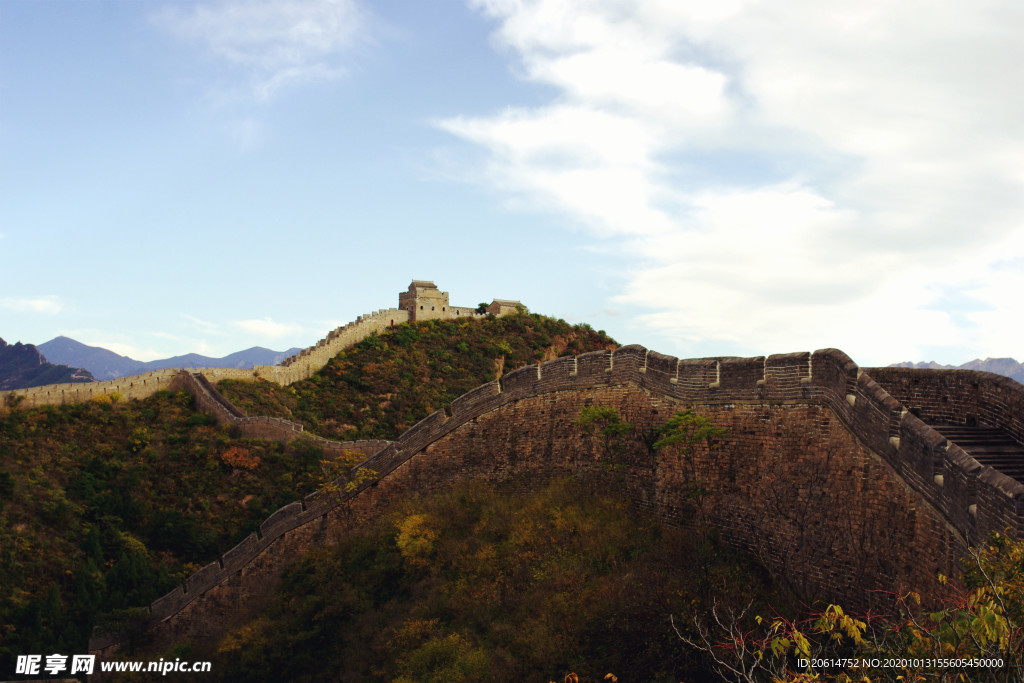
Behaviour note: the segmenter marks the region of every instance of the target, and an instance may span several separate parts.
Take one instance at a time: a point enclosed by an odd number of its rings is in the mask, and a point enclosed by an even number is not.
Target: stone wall
[[[320,491],[281,509],[263,524],[260,531],[150,607],[157,641],[168,643],[182,637],[209,637],[237,614],[246,597],[267,592],[294,553],[320,541],[325,532],[377,514],[401,493],[433,491],[453,480],[476,476],[499,480],[524,472],[546,475],[595,470],[592,453],[571,420],[587,401],[618,405],[628,419],[654,427],[681,407],[693,406],[731,429],[727,464],[705,464],[718,486],[708,516],[738,545],[748,548],[808,592],[847,597],[872,586],[928,583],[938,570],[951,574],[964,543],[1009,526],[1017,536],[1024,534],[1024,486],[981,467],[958,448],[950,447],[841,352],[834,349],[754,358],[680,359],[632,346],[524,367],[468,393],[429,416],[361,464],[377,473],[377,480],[339,501]],[[634,453],[629,468],[628,491],[639,504],[651,506],[671,519],[685,506],[686,463]],[[91,651],[115,647],[117,637],[94,639]]]
[[[408,311],[392,308],[362,315],[353,322],[334,330],[316,344],[285,360],[278,366],[257,366],[254,370],[256,376],[285,385],[310,377],[341,351],[354,345],[372,334],[377,333],[410,320]]]
[[[1011,434],[1019,443],[1024,443],[1024,386],[1010,378],[983,371],[887,368],[869,368],[865,370],[911,412],[927,422],[971,425],[979,423],[1001,428]]]
[[[285,385],[310,377],[341,351],[350,347],[369,336],[408,321],[408,312],[397,309],[382,309],[374,313],[364,314],[354,321],[334,330],[316,344],[285,360],[281,365],[273,366],[258,365],[250,369],[220,368],[198,368],[193,371],[201,373],[215,383],[223,379],[254,380],[261,379]],[[164,369],[101,382],[60,384],[17,390],[0,392],[0,402],[4,401],[7,395],[22,396],[24,407],[81,402],[101,394],[119,393],[125,398],[144,398],[170,386],[170,382],[178,375],[178,369]]]
[[[22,397],[22,407],[29,407],[84,402],[101,395],[119,394],[126,399],[140,399],[155,394],[158,390],[168,389],[179,371],[175,369],[162,369],[131,376],[97,382],[79,383],[64,383],[0,392],[0,403],[7,400],[7,396]]]
[[[243,436],[287,443],[301,437],[315,442],[324,449],[325,455],[339,455],[353,451],[361,453],[368,457],[378,452],[392,442],[384,440],[333,441],[304,431],[303,425],[285,419],[263,416],[248,417],[220,393],[203,374],[182,370],[180,380],[181,386],[193,395],[197,409],[211,413],[219,424],[226,424],[234,428]]]
[[[195,368],[215,383],[223,379],[252,380],[262,379],[284,385],[307,379],[327,364],[331,358],[373,334],[412,320],[445,319],[464,317],[483,317],[473,308],[448,305],[448,293],[439,291],[433,283],[425,281],[413,281],[408,292],[399,293],[399,308],[382,309],[358,317],[355,321],[337,328],[315,344],[286,359],[277,366],[258,365],[250,369],[220,368]],[[6,400],[7,395],[21,396],[24,407],[81,402],[100,394],[119,393],[126,398],[144,398],[168,387],[167,383],[176,375],[177,369],[165,369],[97,383],[63,384],[0,392],[0,402]],[[491,314],[502,315],[515,311],[514,301],[496,300],[488,310]]]

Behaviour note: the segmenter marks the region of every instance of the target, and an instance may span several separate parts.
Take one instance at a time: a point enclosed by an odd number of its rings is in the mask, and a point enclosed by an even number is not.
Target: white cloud
[[[194,326],[200,328],[205,333],[223,334],[219,324],[203,320],[188,314],[180,314],[183,318]]]
[[[522,79],[555,88],[550,102],[476,117],[452,117],[438,125],[485,151],[479,178],[539,209],[570,215],[602,237],[615,237],[632,260],[618,303],[653,310],[640,321],[689,345],[716,340],[757,354],[837,345],[867,363],[919,358],[926,349],[946,347],[973,356],[1008,355],[1021,336],[1023,272],[998,263],[1024,258],[1024,75],[1014,66],[1024,60],[1024,10],[1006,1],[913,3],[788,0],[717,3],[608,0],[471,0],[470,4],[497,23],[493,42],[512,56]],[[964,293],[956,310],[948,305],[949,292]]]
[[[286,86],[333,80],[346,73],[341,57],[364,36],[366,17],[354,0],[221,0],[186,9],[170,6],[155,16],[156,22],[181,39],[198,44],[217,57],[248,76],[250,92],[260,99],[267,99]]]
[[[254,319],[238,321],[233,322],[233,325],[246,332],[261,338],[276,339],[300,333],[303,329],[300,325],[274,322],[270,317],[262,319]]]
[[[96,346],[101,347],[123,356],[126,356],[135,360],[146,362],[168,357],[168,355],[156,350],[149,348],[143,348],[129,343],[125,343],[100,339],[92,339],[84,343],[90,346]]]
[[[58,313],[62,310],[63,306],[57,297],[52,295],[32,297],[6,297],[0,298],[0,307],[20,313],[39,313],[53,315]]]

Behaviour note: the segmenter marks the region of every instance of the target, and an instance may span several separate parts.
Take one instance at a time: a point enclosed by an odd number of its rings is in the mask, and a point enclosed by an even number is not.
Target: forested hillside
[[[141,401],[104,397],[82,404],[21,409],[14,398],[0,408],[0,656],[4,661],[21,652],[85,651],[90,628],[99,621],[131,623],[131,608],[143,607],[255,529],[274,510],[315,490],[338,467],[323,463],[323,450],[306,439],[287,445],[237,437],[194,409],[189,394],[163,392]],[[612,339],[588,329],[535,315],[454,322],[435,322],[404,326],[361,343],[293,390],[263,386],[257,391],[233,393],[256,397],[245,405],[249,413],[297,416],[328,436],[373,435],[395,436],[424,415],[507,368],[565,353],[578,353],[615,346]]]

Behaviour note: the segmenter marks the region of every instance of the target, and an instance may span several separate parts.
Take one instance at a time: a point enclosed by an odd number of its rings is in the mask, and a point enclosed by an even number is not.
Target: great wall
[[[634,443],[614,481],[638,505],[654,510],[669,520],[682,519],[687,508],[686,483],[693,466],[701,467],[711,490],[707,518],[728,542],[756,555],[770,570],[812,595],[846,601],[870,600],[874,590],[935,588],[938,573],[955,576],[963,549],[997,530],[1024,537],[1024,483],[980,462],[931,425],[986,425],[1024,444],[1024,387],[1004,377],[976,371],[861,368],[836,349],[749,358],[677,359],[635,345],[523,367],[457,398],[391,442],[322,442],[326,450],[357,450],[369,456],[360,466],[376,472],[375,479],[344,495],[319,490],[276,511],[250,536],[148,607],[148,634],[156,644],[215,639],[258,607],[287,563],[303,551],[380,514],[405,493],[430,493],[460,480],[540,482],[553,476],[609,477],[596,447],[574,422],[582,406],[592,404],[615,406],[633,424],[654,428],[680,409],[691,408],[729,430],[715,459],[704,453],[697,464]],[[253,436],[286,441],[301,435],[301,426],[283,420],[245,417],[209,383],[225,377],[271,377],[254,372],[179,372],[168,376],[195,396],[197,407]],[[302,374],[340,347],[336,333],[287,366]],[[89,651],[112,656],[125,641],[125,634],[95,634]],[[400,322],[391,309],[360,319],[381,329]],[[350,341],[365,329],[346,325]]]
[[[258,365],[250,369],[216,368],[200,368],[193,370],[215,383],[224,379],[254,380],[262,379],[286,386],[310,377],[341,351],[376,333],[409,321],[509,314],[522,305],[517,301],[496,299],[481,312],[474,308],[450,306],[448,293],[440,291],[432,282],[413,280],[407,291],[399,294],[399,308],[382,309],[359,316],[355,321],[335,329],[317,343],[292,356],[275,366]],[[0,392],[0,402],[10,396],[17,397],[24,408],[87,401],[97,396],[117,394],[126,399],[141,399],[168,388],[176,381],[181,371],[174,369],[162,369],[100,382],[58,384]]]

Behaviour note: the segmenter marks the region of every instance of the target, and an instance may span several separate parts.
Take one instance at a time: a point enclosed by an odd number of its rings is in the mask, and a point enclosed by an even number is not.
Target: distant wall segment
[[[847,595],[866,586],[890,588],[934,579],[935,572],[954,573],[965,542],[975,542],[990,531],[1006,529],[1024,537],[1024,486],[980,465],[917,418],[841,352],[834,349],[764,357],[682,360],[633,345],[521,368],[464,395],[422,421],[359,465],[377,472],[377,480],[340,499],[319,491],[276,512],[251,537],[149,607],[158,641],[213,636],[238,614],[247,597],[267,592],[294,554],[323,541],[326,533],[378,515],[400,494],[433,492],[457,480],[480,477],[497,481],[525,473],[546,476],[596,470],[593,452],[572,422],[580,407],[590,402],[617,406],[628,420],[655,425],[683,407],[692,407],[730,430],[729,460],[708,470],[717,487],[712,520],[737,544],[758,554],[768,567],[785,567],[797,581],[830,595]],[[645,459],[641,452],[628,466],[624,485],[635,500],[671,518],[684,507],[686,474],[680,461]],[[99,651],[115,646],[117,637],[95,638],[89,649]],[[787,568],[786,558],[818,548],[817,554]]]
[[[180,386],[193,395],[197,409],[210,413],[221,424],[225,424],[236,429],[242,436],[280,442],[286,444],[296,439],[303,438],[313,441],[323,448],[326,455],[338,456],[353,451],[361,453],[368,457],[378,452],[392,442],[384,440],[334,441],[304,431],[303,425],[285,419],[262,416],[250,417],[244,414],[221,394],[203,374],[185,371],[181,371],[179,379]]]
[[[288,385],[312,376],[337,354],[372,335],[409,320],[408,312],[398,309],[383,309],[360,317],[353,322],[334,330],[316,344],[285,360],[282,364],[274,366],[259,365],[249,369],[221,368],[199,368],[192,371],[205,375],[213,383],[223,379],[254,380],[261,379],[284,385]],[[170,388],[173,381],[180,371],[176,369],[165,369],[99,382],[58,384],[32,388],[0,392],[0,401],[5,400],[7,395],[21,396],[25,407],[83,402],[100,395],[117,393],[126,398],[142,399],[152,395],[161,390]]]
[[[223,379],[253,380],[261,379],[286,386],[310,377],[327,364],[334,356],[373,334],[382,332],[391,327],[415,320],[474,318],[490,314],[503,315],[515,312],[522,305],[517,301],[495,299],[487,308],[487,313],[478,313],[475,308],[449,305],[449,292],[441,292],[432,282],[414,280],[407,291],[399,293],[399,308],[382,309],[360,316],[355,320],[330,332],[325,338],[274,366],[260,365],[250,369],[216,368],[201,368],[195,369],[215,383]],[[144,398],[166,388],[177,372],[174,368],[100,382],[75,384],[62,384],[0,392],[0,402],[8,395],[21,396],[25,407],[82,402],[102,394],[118,393],[127,398]]]
[[[0,404],[9,396],[22,397],[22,406],[29,407],[85,402],[99,396],[117,394],[126,399],[139,399],[148,397],[161,390],[169,389],[180,371],[176,369],[160,369],[136,375],[98,382],[78,383],[62,383],[0,392]]]

